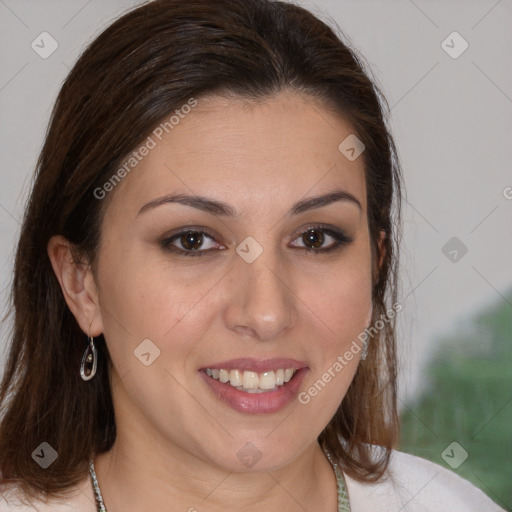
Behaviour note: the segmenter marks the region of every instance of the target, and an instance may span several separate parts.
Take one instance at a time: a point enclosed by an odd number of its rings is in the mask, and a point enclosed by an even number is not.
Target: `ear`
[[[72,250],[73,245],[65,238],[57,234],[48,241],[47,252],[56,276],[60,284],[64,298],[69,308],[75,317],[83,332],[92,336],[97,336],[103,332],[103,325],[98,296],[98,292],[90,264],[75,261]]]

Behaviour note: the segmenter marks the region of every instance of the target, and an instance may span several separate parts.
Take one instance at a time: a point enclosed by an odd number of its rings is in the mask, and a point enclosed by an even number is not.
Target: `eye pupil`
[[[188,250],[192,250],[200,248],[203,242],[202,238],[202,234],[198,232],[187,232],[180,237],[180,241],[183,247]]]
[[[306,231],[303,235],[303,240],[305,244],[311,243],[314,248],[322,247],[324,240],[324,234],[319,230],[315,229],[311,229]]]

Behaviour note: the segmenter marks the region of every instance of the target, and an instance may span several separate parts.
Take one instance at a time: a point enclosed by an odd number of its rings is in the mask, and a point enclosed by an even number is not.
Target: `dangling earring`
[[[93,337],[91,337],[89,331],[88,332],[89,344],[86,349],[83,355],[80,367],[80,374],[81,378],[85,381],[89,381],[95,376],[97,367],[97,351],[95,346]],[[86,365],[90,370],[88,374],[85,373]]]
[[[370,327],[373,313],[373,304],[370,308],[366,322],[367,326],[364,331],[365,336],[363,341],[362,343],[360,360],[364,361],[367,358],[369,340],[369,336],[367,332],[369,327]]]
[[[362,344],[360,360],[364,361],[366,359],[368,351],[368,336],[366,336]]]

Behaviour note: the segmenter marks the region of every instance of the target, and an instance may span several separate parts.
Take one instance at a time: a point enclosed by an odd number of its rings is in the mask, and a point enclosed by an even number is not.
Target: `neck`
[[[183,450],[173,450],[151,449],[134,439],[120,435],[110,451],[95,457],[96,472],[105,504],[109,512],[144,510],[184,510],[192,512],[203,509],[214,511],[260,511],[264,508],[289,512],[312,510],[336,511],[336,480],[330,464],[316,441],[288,465],[272,471],[252,472],[227,472]]]

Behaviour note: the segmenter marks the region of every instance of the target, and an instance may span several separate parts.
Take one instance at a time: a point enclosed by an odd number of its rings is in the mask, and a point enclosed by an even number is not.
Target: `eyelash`
[[[340,249],[354,240],[341,231],[332,229],[319,225],[313,225],[308,227],[298,234],[296,239],[311,230],[320,231],[334,238],[335,242],[329,247],[323,249],[319,249],[303,247],[297,247],[309,254],[319,255]],[[203,256],[216,249],[200,250],[184,250],[172,245],[175,240],[188,233],[193,233],[201,235],[205,235],[212,240],[215,238],[205,230],[189,228],[178,233],[169,238],[162,240],[160,244],[163,249],[172,253],[183,256]]]

